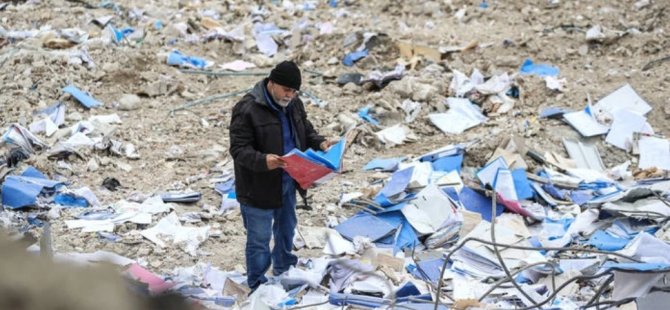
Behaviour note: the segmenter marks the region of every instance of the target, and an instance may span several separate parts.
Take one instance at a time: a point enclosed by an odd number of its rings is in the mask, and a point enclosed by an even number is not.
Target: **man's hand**
[[[269,170],[273,170],[278,168],[282,168],[286,166],[286,164],[284,160],[279,156],[274,154],[267,154],[266,157],[266,163]]]
[[[327,139],[320,144],[320,147],[322,151],[326,151],[333,145],[338,143],[339,141],[339,139]]]

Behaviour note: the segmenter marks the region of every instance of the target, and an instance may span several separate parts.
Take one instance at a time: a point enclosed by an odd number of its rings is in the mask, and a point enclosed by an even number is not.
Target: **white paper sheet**
[[[623,109],[613,112],[613,122],[605,141],[623,150],[630,151],[633,146],[633,134],[637,132],[642,132],[650,134],[654,132],[649,132],[644,129],[649,126],[645,117],[626,109]]]
[[[241,60],[236,60],[231,62],[230,62],[220,65],[220,68],[224,70],[235,71],[235,72],[244,71],[248,69],[255,68],[256,66],[255,64]]]
[[[408,188],[421,188],[427,186],[429,183],[430,177],[433,171],[431,162],[419,162],[412,166],[414,167],[408,186]]]
[[[551,76],[545,76],[544,79],[545,79],[546,87],[552,90],[560,91],[564,91],[565,85],[567,82],[566,78],[558,79],[557,77]]]
[[[652,168],[655,167],[666,170],[670,170],[670,140],[653,137],[644,137],[639,140],[639,146],[640,158],[638,167],[642,169]]]
[[[389,147],[402,144],[408,141],[412,141],[417,139],[409,128],[400,124],[393,125],[395,126],[388,127],[380,131],[375,133],[379,140]]]
[[[508,200],[519,201],[517,196],[513,177],[511,171],[508,169],[498,169],[494,182],[493,186],[496,192],[500,193],[502,197]]]
[[[434,125],[444,132],[450,134],[459,134],[470,128],[478,125],[486,121],[487,119],[476,106],[471,103],[468,99],[458,98],[447,98],[447,103],[450,108],[446,113],[437,113],[429,114],[429,118]]]
[[[199,227],[188,227],[182,226],[175,212],[173,212],[162,219],[154,226],[141,232],[141,235],[153,242],[161,247],[167,246],[161,236],[172,236],[174,244],[180,244],[184,250],[186,252],[192,256],[196,256],[196,251],[200,244],[206,240],[209,236],[209,226]]]
[[[68,139],[68,140],[62,143],[67,146],[77,148],[75,147],[83,146],[92,147],[95,143],[95,141],[88,137],[83,133],[81,132],[77,132]]]
[[[613,114],[618,110],[625,109],[636,113],[640,115],[644,115],[652,109],[646,101],[637,94],[630,84],[626,84],[620,88],[598,101],[594,107],[598,112],[605,111]]]
[[[48,146],[45,144],[36,137],[27,129],[17,124],[12,124],[5,133],[2,137],[3,141],[19,146],[25,150],[31,153],[35,152],[33,146],[37,146],[42,148],[46,148]]]
[[[345,239],[335,230],[329,229],[327,236],[327,241],[323,249],[323,253],[329,255],[338,256],[344,254],[355,254],[356,252],[353,244]]]
[[[507,73],[503,73],[503,74],[491,77],[490,79],[483,83],[475,86],[474,88],[479,92],[486,95],[491,95],[506,92],[510,87],[512,83],[511,79]]]
[[[499,169],[507,169],[509,168],[503,157],[501,156],[492,161],[479,170],[476,174],[477,177],[484,185],[489,184],[493,185],[494,181]]]
[[[431,225],[437,230],[458,220],[455,209],[456,207],[442,190],[436,184],[431,184],[421,191],[413,202],[414,205],[428,215],[431,221]]]
[[[609,130],[608,127],[599,123],[592,117],[589,114],[582,110],[583,111],[578,111],[564,114],[563,116],[566,121],[579,132],[582,136],[587,137],[606,134]]]
[[[109,220],[65,220],[68,229],[75,229],[82,228],[82,232],[93,232],[104,231],[113,232],[115,224]]]
[[[636,258],[646,262],[663,263],[670,264],[670,245],[646,232],[641,232],[623,249],[617,252],[620,254]]]
[[[36,134],[44,131],[46,136],[49,137],[55,133],[58,129],[58,127],[49,117],[45,117],[45,118],[34,122],[29,125],[29,129],[32,133]]]
[[[109,114],[107,115],[95,115],[90,117],[89,120],[92,123],[98,122],[106,124],[122,124],[122,121],[120,117],[116,114]]]

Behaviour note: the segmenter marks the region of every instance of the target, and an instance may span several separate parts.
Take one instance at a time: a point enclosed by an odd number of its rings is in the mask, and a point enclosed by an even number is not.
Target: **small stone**
[[[437,88],[432,85],[428,84],[416,83],[413,88],[412,100],[417,101],[429,101],[433,96],[439,92]]]
[[[102,65],[101,69],[106,72],[114,72],[119,70],[119,66],[117,63],[113,62],[106,62]]]
[[[176,145],[171,145],[167,151],[166,153],[166,157],[169,161],[170,160],[182,159],[184,155],[184,150],[180,147]]]
[[[80,121],[83,119],[82,115],[78,112],[74,112],[66,114],[66,120],[76,122]]]
[[[154,260],[150,261],[150,263],[151,267],[155,268],[159,268],[163,263],[162,261],[158,260]]]
[[[99,164],[102,166],[106,166],[110,165],[112,161],[111,160],[109,157],[103,157],[99,159]]]
[[[342,89],[344,93],[354,94],[360,92],[360,87],[357,85],[353,83],[347,83]]]
[[[153,251],[153,249],[148,247],[142,247],[137,251],[137,255],[141,257],[144,257],[150,255]]]
[[[128,172],[132,171],[133,167],[130,165],[129,164],[118,161],[115,162],[116,167],[126,172]]]
[[[87,171],[94,172],[98,170],[99,168],[99,164],[98,164],[96,159],[92,158],[88,161],[87,166]]]
[[[581,45],[578,50],[579,55],[584,56],[586,56],[588,53],[589,49],[588,45]]]
[[[119,100],[119,104],[118,109],[124,111],[129,111],[136,110],[140,108],[140,99],[137,95],[131,94],[124,94]]]

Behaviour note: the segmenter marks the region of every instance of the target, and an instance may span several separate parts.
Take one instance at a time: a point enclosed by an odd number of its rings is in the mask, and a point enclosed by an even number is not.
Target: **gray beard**
[[[277,104],[283,108],[286,108],[290,103],[290,101],[288,101],[285,103],[281,101],[276,101]]]

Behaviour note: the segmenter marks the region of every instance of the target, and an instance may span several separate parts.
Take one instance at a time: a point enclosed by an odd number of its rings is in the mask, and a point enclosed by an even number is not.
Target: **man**
[[[297,257],[292,252],[294,232],[297,222],[295,211],[296,203],[296,182],[282,169],[286,165],[281,156],[296,148],[304,151],[308,148],[326,150],[333,142],[326,140],[317,133],[308,119],[302,102],[297,95],[301,85],[301,75],[298,67],[293,61],[284,61],[276,66],[267,78],[257,83],[234,107],[229,131],[230,139],[230,152],[234,160],[237,199],[241,205],[241,213],[247,233],[247,241],[245,250],[248,284],[252,291],[268,280],[265,276],[272,262],[274,276],[279,275],[297,263]],[[274,247],[270,253],[270,237],[274,235]],[[297,187],[303,198],[305,191]]]

